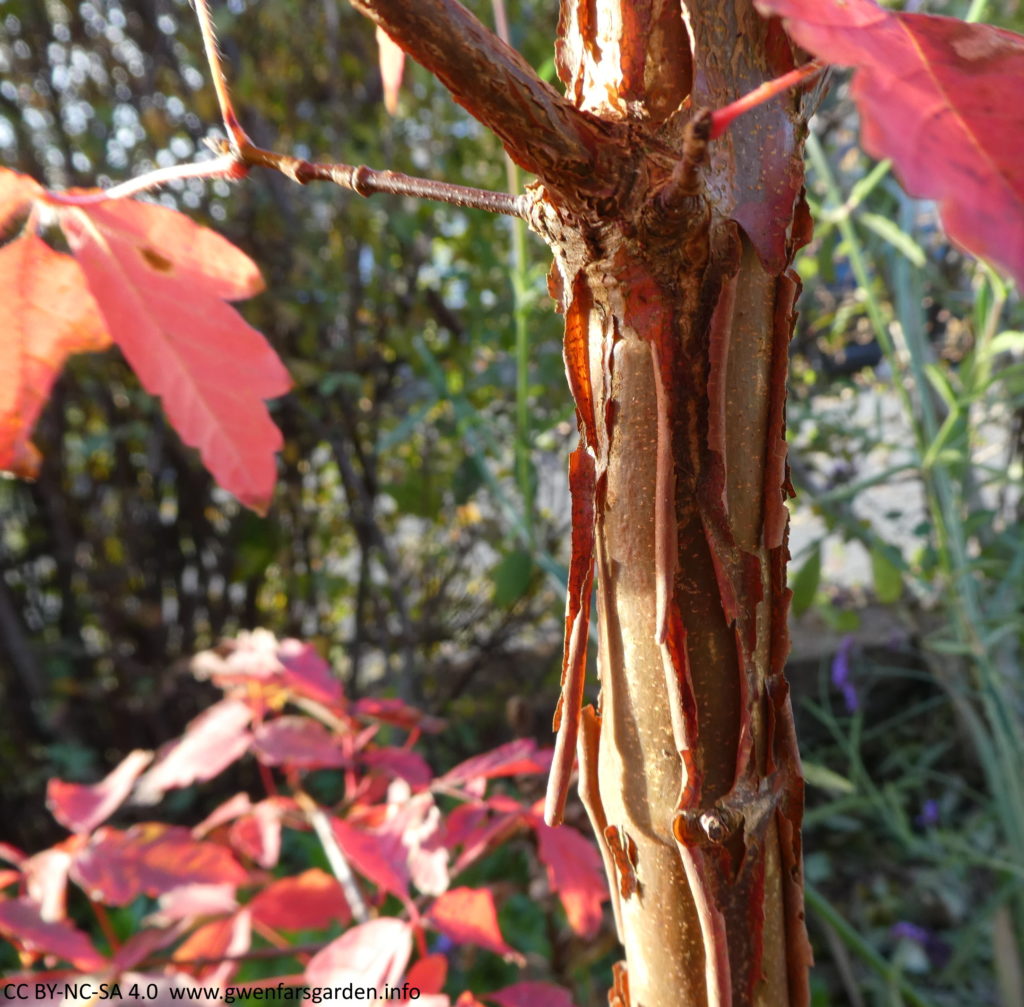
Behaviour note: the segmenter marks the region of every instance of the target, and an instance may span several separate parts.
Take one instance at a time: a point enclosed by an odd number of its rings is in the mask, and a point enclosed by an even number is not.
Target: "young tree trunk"
[[[580,788],[605,858],[627,967],[618,971],[611,1003],[648,1007],[806,1004],[810,953],[804,928],[800,842],[803,789],[784,668],[787,651],[785,402],[788,346],[799,283],[789,268],[794,250],[810,235],[802,190],[800,98],[789,94],[741,118],[728,135],[709,143],[707,114],[793,66],[794,53],[778,25],[757,15],[750,0],[681,4],[676,0],[562,0],[555,56],[567,99],[540,81],[523,61],[453,0],[351,0],[448,86],[457,100],[500,137],[513,159],[540,179],[529,191],[528,220],[555,254],[549,287],[566,319],[566,366],[579,420],[580,442],[570,461],[573,536],[560,733],[549,816],[561,817],[559,787],[570,767],[582,685],[593,573],[597,574],[601,711],[584,710],[579,732]]]

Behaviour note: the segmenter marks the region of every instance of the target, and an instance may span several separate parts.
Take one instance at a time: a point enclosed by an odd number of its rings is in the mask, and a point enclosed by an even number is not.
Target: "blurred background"
[[[34,437],[45,459],[35,483],[0,480],[0,838],[32,851],[63,836],[43,806],[48,777],[95,782],[133,748],[154,748],[177,734],[215,695],[187,671],[191,654],[255,626],[312,641],[339,671],[349,695],[397,695],[449,720],[429,755],[436,768],[520,734],[548,742],[560,665],[568,518],[565,461],[576,431],[561,360],[561,325],[546,294],[547,249],[504,218],[396,197],[362,198],[327,186],[302,188],[267,172],[240,184],[181,182],[155,197],[214,226],[261,264],[268,292],[240,307],[289,365],[296,389],[270,407],[286,438],[274,506],[260,519],[217,488],[115,351],[74,359],[56,386]],[[815,1004],[1024,1004],[1024,688],[1020,672],[1024,547],[1020,529],[1024,411],[1024,311],[999,275],[948,246],[933,206],[905,196],[888,167],[863,155],[845,73],[836,73],[808,144],[808,192],[818,226],[797,264],[806,285],[792,351],[789,428],[796,497],[792,510],[793,653],[789,667],[808,782],[806,853]],[[219,120],[191,8],[185,0],[0,0],[0,162],[55,187],[103,185],[200,155]],[[258,145],[501,190],[510,187],[500,147],[420,68],[408,64],[395,117],[384,111],[373,26],[336,0],[230,0],[215,11],[238,114]],[[554,3],[508,0],[512,43],[553,82]],[[913,8],[1024,28],[1018,0],[913,4]],[[583,1004],[602,995],[592,956],[564,954],[559,967]],[[187,822],[227,784],[211,781],[166,811]],[[502,920],[511,943],[537,923],[523,906],[520,920]],[[490,0],[467,5],[493,25]]]

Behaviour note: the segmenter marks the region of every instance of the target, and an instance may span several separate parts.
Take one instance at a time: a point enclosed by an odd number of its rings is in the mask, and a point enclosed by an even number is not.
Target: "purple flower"
[[[952,947],[932,932],[923,927],[908,921],[900,921],[891,927],[890,934],[893,938],[900,940],[907,940],[917,944],[924,950],[931,966],[935,969],[941,969],[947,964],[951,956]]]
[[[843,637],[833,658],[831,669],[831,678],[833,685],[841,692],[848,713],[855,713],[860,707],[859,698],[853,680],[850,659],[854,643],[854,638],[848,634]]]
[[[940,811],[938,802],[934,799],[926,799],[922,805],[920,813],[916,816],[915,821],[918,826],[925,829],[933,827],[939,823],[940,817]]]

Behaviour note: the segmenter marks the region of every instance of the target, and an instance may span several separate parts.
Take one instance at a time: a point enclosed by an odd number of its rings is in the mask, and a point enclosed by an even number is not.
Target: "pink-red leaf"
[[[408,897],[409,870],[407,864],[407,853],[399,835],[392,833],[366,832],[354,827],[344,820],[334,818],[332,822],[332,829],[340,847],[346,858],[356,870],[385,891],[404,899]]]
[[[254,922],[279,930],[318,929],[336,923],[346,923],[351,916],[339,883],[320,869],[312,868],[299,875],[280,879],[259,892],[249,905]]]
[[[281,843],[281,816],[283,807],[279,799],[271,798],[260,802],[234,822],[229,833],[231,843],[235,850],[249,857],[262,867],[270,869],[275,866],[279,859]]]
[[[129,794],[139,774],[152,761],[153,753],[135,749],[103,780],[95,785],[86,785],[70,783],[53,778],[47,784],[47,806],[56,819],[69,830],[78,833],[87,833],[103,823],[121,804]]]
[[[81,268],[70,256],[54,251],[33,233],[26,233],[0,248],[0,302],[3,306],[3,320],[0,329],[0,468],[30,478],[38,471],[39,454],[28,439],[55,380],[69,354],[102,349],[111,343],[106,326],[88,289]],[[2,230],[3,192],[0,188],[0,226]],[[13,173],[3,172],[0,181]]]
[[[408,922],[395,918],[380,918],[350,929],[315,955],[306,967],[305,978],[310,987],[342,987],[351,982],[354,986],[379,988],[383,982],[391,986],[402,977],[412,949],[412,934]]]
[[[262,287],[255,264],[229,242],[170,209],[133,201],[110,201],[89,206],[59,207],[60,222],[110,332],[147,390],[162,398],[168,418],[186,444],[198,448],[206,466],[221,485],[253,509],[266,510],[277,474],[274,455],[283,443],[263,400],[284,394],[290,386],[289,375],[262,335],[250,326],[224,299],[250,296]]]
[[[413,789],[420,789],[428,785],[433,778],[433,772],[422,756],[417,752],[410,749],[391,747],[382,747],[363,752],[359,759],[369,767],[381,770],[390,778],[400,778],[408,782]]]
[[[263,725],[254,733],[253,750],[263,764],[275,766],[280,765],[305,769],[343,766],[347,761],[338,738],[319,722],[308,717],[296,715],[279,717]]]
[[[493,893],[489,889],[461,887],[451,890],[439,896],[430,907],[427,917],[437,929],[458,944],[474,944],[521,963],[523,957],[505,942],[500,931]]]
[[[0,901],[0,931],[32,952],[52,954],[83,970],[100,968],[105,962],[86,936],[67,921],[45,921],[39,907],[28,899],[20,898]]]
[[[220,985],[226,982],[239,966],[240,962],[232,959],[244,954],[249,949],[251,941],[251,919],[247,909],[243,909],[231,917],[210,922],[196,929],[175,951],[172,958],[175,962],[186,963],[193,958],[215,962],[219,959],[226,959],[212,966],[208,964],[200,969],[199,974],[206,983]]]
[[[67,879],[73,860],[73,853],[64,846],[73,846],[81,840],[72,839],[69,843],[47,849],[31,857],[24,863],[22,871],[26,894],[40,909],[43,918],[48,921],[63,919],[66,914],[65,908]]]
[[[160,799],[167,790],[186,786],[213,778],[248,750],[251,740],[247,728],[252,716],[249,707],[239,700],[225,699],[210,707],[192,721],[179,739],[161,751],[157,761],[138,781],[135,788],[135,799],[141,803],[153,803]]]
[[[234,913],[238,907],[234,885],[221,883],[193,883],[181,885],[172,889],[159,897],[159,909],[147,919],[149,923],[163,927],[182,920],[188,921],[199,917],[224,916]]]
[[[1020,142],[1024,132],[1024,103],[1017,99],[1024,76],[1024,37],[998,28],[938,16],[884,11],[871,0],[756,0],[759,10],[783,16],[788,33],[802,46],[824,60],[857,68],[851,91],[861,113],[863,145],[874,156],[891,158],[901,180],[911,195],[937,200],[948,235],[967,249],[1004,267],[1024,285],[1024,159]]]
[[[343,702],[343,693],[340,681],[331,671],[330,665],[322,658],[313,645],[294,639],[286,639],[281,642],[277,655],[284,669],[284,683],[296,691],[330,707],[335,707]]]
[[[459,764],[442,777],[440,782],[446,785],[456,785],[476,779],[485,779],[518,774],[536,774],[546,772],[550,765],[550,751],[538,751],[536,743],[531,738],[522,738],[505,744],[491,751],[470,758]]]
[[[442,991],[447,976],[448,964],[445,954],[432,954],[420,959],[410,967],[407,977],[407,982],[425,994],[436,994]]]
[[[100,828],[76,856],[71,876],[94,900],[114,905],[125,905],[141,893],[158,896],[180,885],[192,883],[221,883],[239,885],[247,880],[248,874],[224,846],[214,843],[193,840],[186,829],[147,823],[123,832],[107,827]]]
[[[506,987],[501,990],[484,994],[485,999],[492,1001],[504,1007],[573,1007],[573,1000],[569,993],[562,988],[551,984],[539,982],[523,982]]]
[[[608,897],[607,881],[601,858],[594,846],[578,832],[566,826],[554,828],[547,826],[539,816],[530,816],[537,835],[539,857],[546,866],[551,887],[559,895],[572,930],[583,937],[592,937],[600,927],[602,916],[602,904]]]

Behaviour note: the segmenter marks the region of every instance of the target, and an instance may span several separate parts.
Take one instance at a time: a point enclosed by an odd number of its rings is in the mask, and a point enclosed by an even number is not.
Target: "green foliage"
[[[1020,535],[1022,472],[1021,305],[995,273],[950,249],[935,224],[935,211],[903,194],[885,164],[872,164],[850,144],[855,135],[844,104],[826,104],[810,142],[809,197],[819,228],[798,265],[807,283],[791,388],[790,424],[797,498],[794,525],[812,538],[791,578],[795,615],[846,635],[823,659],[817,700],[804,699],[798,726],[810,784],[805,840],[811,939],[827,938],[827,960],[816,976],[815,1003],[964,1005],[991,1001],[1020,968],[1020,953],[998,935],[1024,932],[1024,866],[1019,839],[1024,823],[1024,717],[1019,600],[1024,594],[1024,541]],[[875,345],[879,366],[874,374],[855,365]]]

